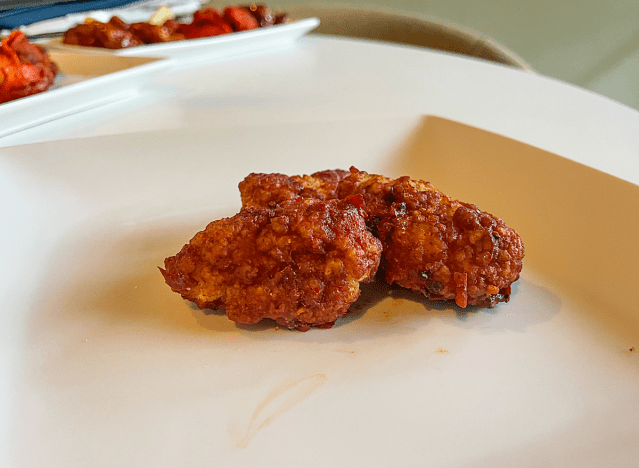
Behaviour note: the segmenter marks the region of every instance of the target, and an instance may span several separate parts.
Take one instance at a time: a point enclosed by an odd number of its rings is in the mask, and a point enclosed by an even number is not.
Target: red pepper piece
[[[458,306],[462,308],[466,308],[468,296],[467,295],[467,273],[462,273],[454,272],[455,292],[455,301]]]

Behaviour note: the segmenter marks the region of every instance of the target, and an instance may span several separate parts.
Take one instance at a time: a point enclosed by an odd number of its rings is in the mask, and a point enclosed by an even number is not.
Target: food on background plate
[[[183,22],[175,20],[167,7],[160,8],[147,22],[133,23],[126,23],[116,16],[112,17],[108,22],[104,23],[88,17],[84,23],[71,28],[64,33],[63,44],[112,49],[120,49],[134,47],[141,45],[208,37],[265,27],[286,22],[287,18],[285,14],[274,14],[266,5],[250,5],[248,6],[227,6],[221,13],[212,7],[195,11],[191,22]]]
[[[417,292],[434,301],[454,301],[461,309],[469,306],[491,307],[510,300],[511,284],[519,278],[525,248],[518,234],[501,220],[470,204],[451,199],[426,182],[403,177],[392,179],[351,168],[349,172],[341,170],[329,170],[302,176],[289,176],[282,174],[250,174],[239,185],[243,209],[235,217],[213,222],[174,257],[167,258],[162,272],[170,288],[203,308],[224,308],[230,319],[240,323],[254,323],[263,318],[271,318],[288,327],[306,330],[312,326],[330,327],[359,295],[359,282],[370,280],[379,268],[379,279]],[[333,293],[318,299],[315,287],[331,292],[336,280],[341,284],[349,283],[351,294]]]
[[[167,284],[175,291],[201,308],[223,308],[229,319],[241,324],[254,324],[265,318],[273,319],[282,326],[305,331],[311,327],[328,328],[345,313],[360,294],[359,284],[373,279],[380,263],[381,243],[367,229],[361,209],[361,195],[340,200],[335,199],[326,201],[301,197],[281,203],[275,208],[247,208],[232,217],[214,221],[198,234],[176,255],[165,260],[165,268],[161,270]]]
[[[0,104],[9,101],[46,91],[52,86],[59,71],[57,64],[51,60],[45,49],[41,46],[30,42],[21,31],[12,31],[10,35],[2,40],[0,44]]]

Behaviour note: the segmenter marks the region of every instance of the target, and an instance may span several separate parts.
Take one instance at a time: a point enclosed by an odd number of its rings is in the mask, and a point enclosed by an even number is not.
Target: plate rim
[[[174,61],[170,58],[152,57],[135,57],[76,54],[65,51],[50,51],[52,56],[65,54],[81,61],[115,59],[122,61],[138,62],[143,58],[145,63],[139,63],[117,70],[94,76],[86,75],[87,79],[74,83],[65,84],[42,92],[0,104],[0,118],[5,117],[8,124],[0,130],[0,138],[7,136],[25,129],[75,113],[109,103],[131,95],[134,89],[139,88],[139,82],[129,79],[134,76],[146,76],[150,79],[153,72],[165,69]],[[90,91],[94,90],[97,86],[116,83],[120,84],[128,82],[129,85],[122,88],[121,92],[109,93],[102,93],[92,99],[85,99]],[[35,113],[40,106],[49,106],[62,100],[73,94],[75,98],[52,112]],[[64,70],[60,69],[60,74],[64,76]],[[71,103],[80,103],[75,105]]]

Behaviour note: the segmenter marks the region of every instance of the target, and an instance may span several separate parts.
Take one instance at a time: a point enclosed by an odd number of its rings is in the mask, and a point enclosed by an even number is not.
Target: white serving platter
[[[0,149],[0,176],[3,260],[0,272],[1,321],[0,410],[4,451],[11,466],[83,467],[87,466],[188,467],[389,467],[633,467],[639,458],[639,316],[634,289],[637,283],[639,187],[539,149],[475,128],[432,116],[421,118],[379,119],[121,135],[54,142]],[[526,246],[525,268],[509,302],[490,310],[465,310],[426,302],[418,295],[377,285],[368,285],[351,313],[329,330],[287,331],[268,324],[238,327],[219,313],[206,314],[188,304],[166,286],[157,268],[211,220],[235,214],[240,205],[237,183],[250,172],[304,173],[352,165],[371,172],[424,178],[449,195],[473,203],[498,216],[520,232]]]
[[[107,104],[136,94],[145,83],[157,73],[167,67],[170,61],[153,57],[124,57],[55,52],[51,52],[50,57],[60,67],[60,73],[51,89],[41,93],[0,104],[0,137],[70,115]]]
[[[317,27],[320,23],[318,18],[306,18],[279,25],[210,37],[162,43],[144,45],[135,47],[113,50],[89,47],[76,46],[63,44],[62,38],[54,38],[44,45],[51,50],[65,50],[80,53],[100,54],[122,56],[166,57],[190,61],[208,61],[221,58],[233,57],[272,49],[291,44],[301,37]]]

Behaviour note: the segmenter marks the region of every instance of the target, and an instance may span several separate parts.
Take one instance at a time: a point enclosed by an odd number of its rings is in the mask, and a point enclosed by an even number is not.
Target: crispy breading
[[[483,212],[474,205],[451,199],[436,189],[428,182],[403,177],[393,179],[352,168],[346,178],[341,170],[337,187],[315,192],[304,187],[299,176],[287,176],[280,174],[252,174],[239,186],[243,201],[250,206],[268,206],[281,200],[297,196],[321,198],[343,198],[354,195],[362,195],[367,226],[382,241],[383,249],[380,273],[386,281],[422,293],[430,300],[455,300],[460,307],[471,305],[491,307],[500,302],[509,301],[511,284],[518,279],[524,254],[523,244],[518,234],[493,215]]]
[[[299,197],[320,199],[324,200],[336,198],[336,190],[339,182],[350,174],[347,170],[326,170],[303,176],[291,176],[275,173],[271,174],[257,173],[249,174],[239,185],[242,202],[242,208],[257,207],[274,207],[281,202]]]
[[[385,281],[422,293],[431,300],[455,300],[460,307],[471,305],[491,307],[500,302],[509,300],[511,284],[519,278],[524,254],[524,246],[518,234],[497,217],[481,211],[474,205],[451,199],[426,182],[403,177],[393,180],[383,176],[374,175],[352,168],[351,175],[342,181],[338,189],[338,197],[342,198],[358,194],[363,195],[367,224],[383,244],[382,269]]]
[[[372,280],[380,263],[381,243],[367,229],[360,209],[361,197],[325,201],[299,198],[282,202],[277,208],[248,208],[232,217],[212,222],[200,232],[176,255],[165,260],[165,269],[160,269],[168,286],[201,308],[223,308],[230,319],[238,323],[253,324],[267,317],[288,328],[306,330],[313,326],[327,328],[348,311],[349,307],[360,295],[359,283]]]

